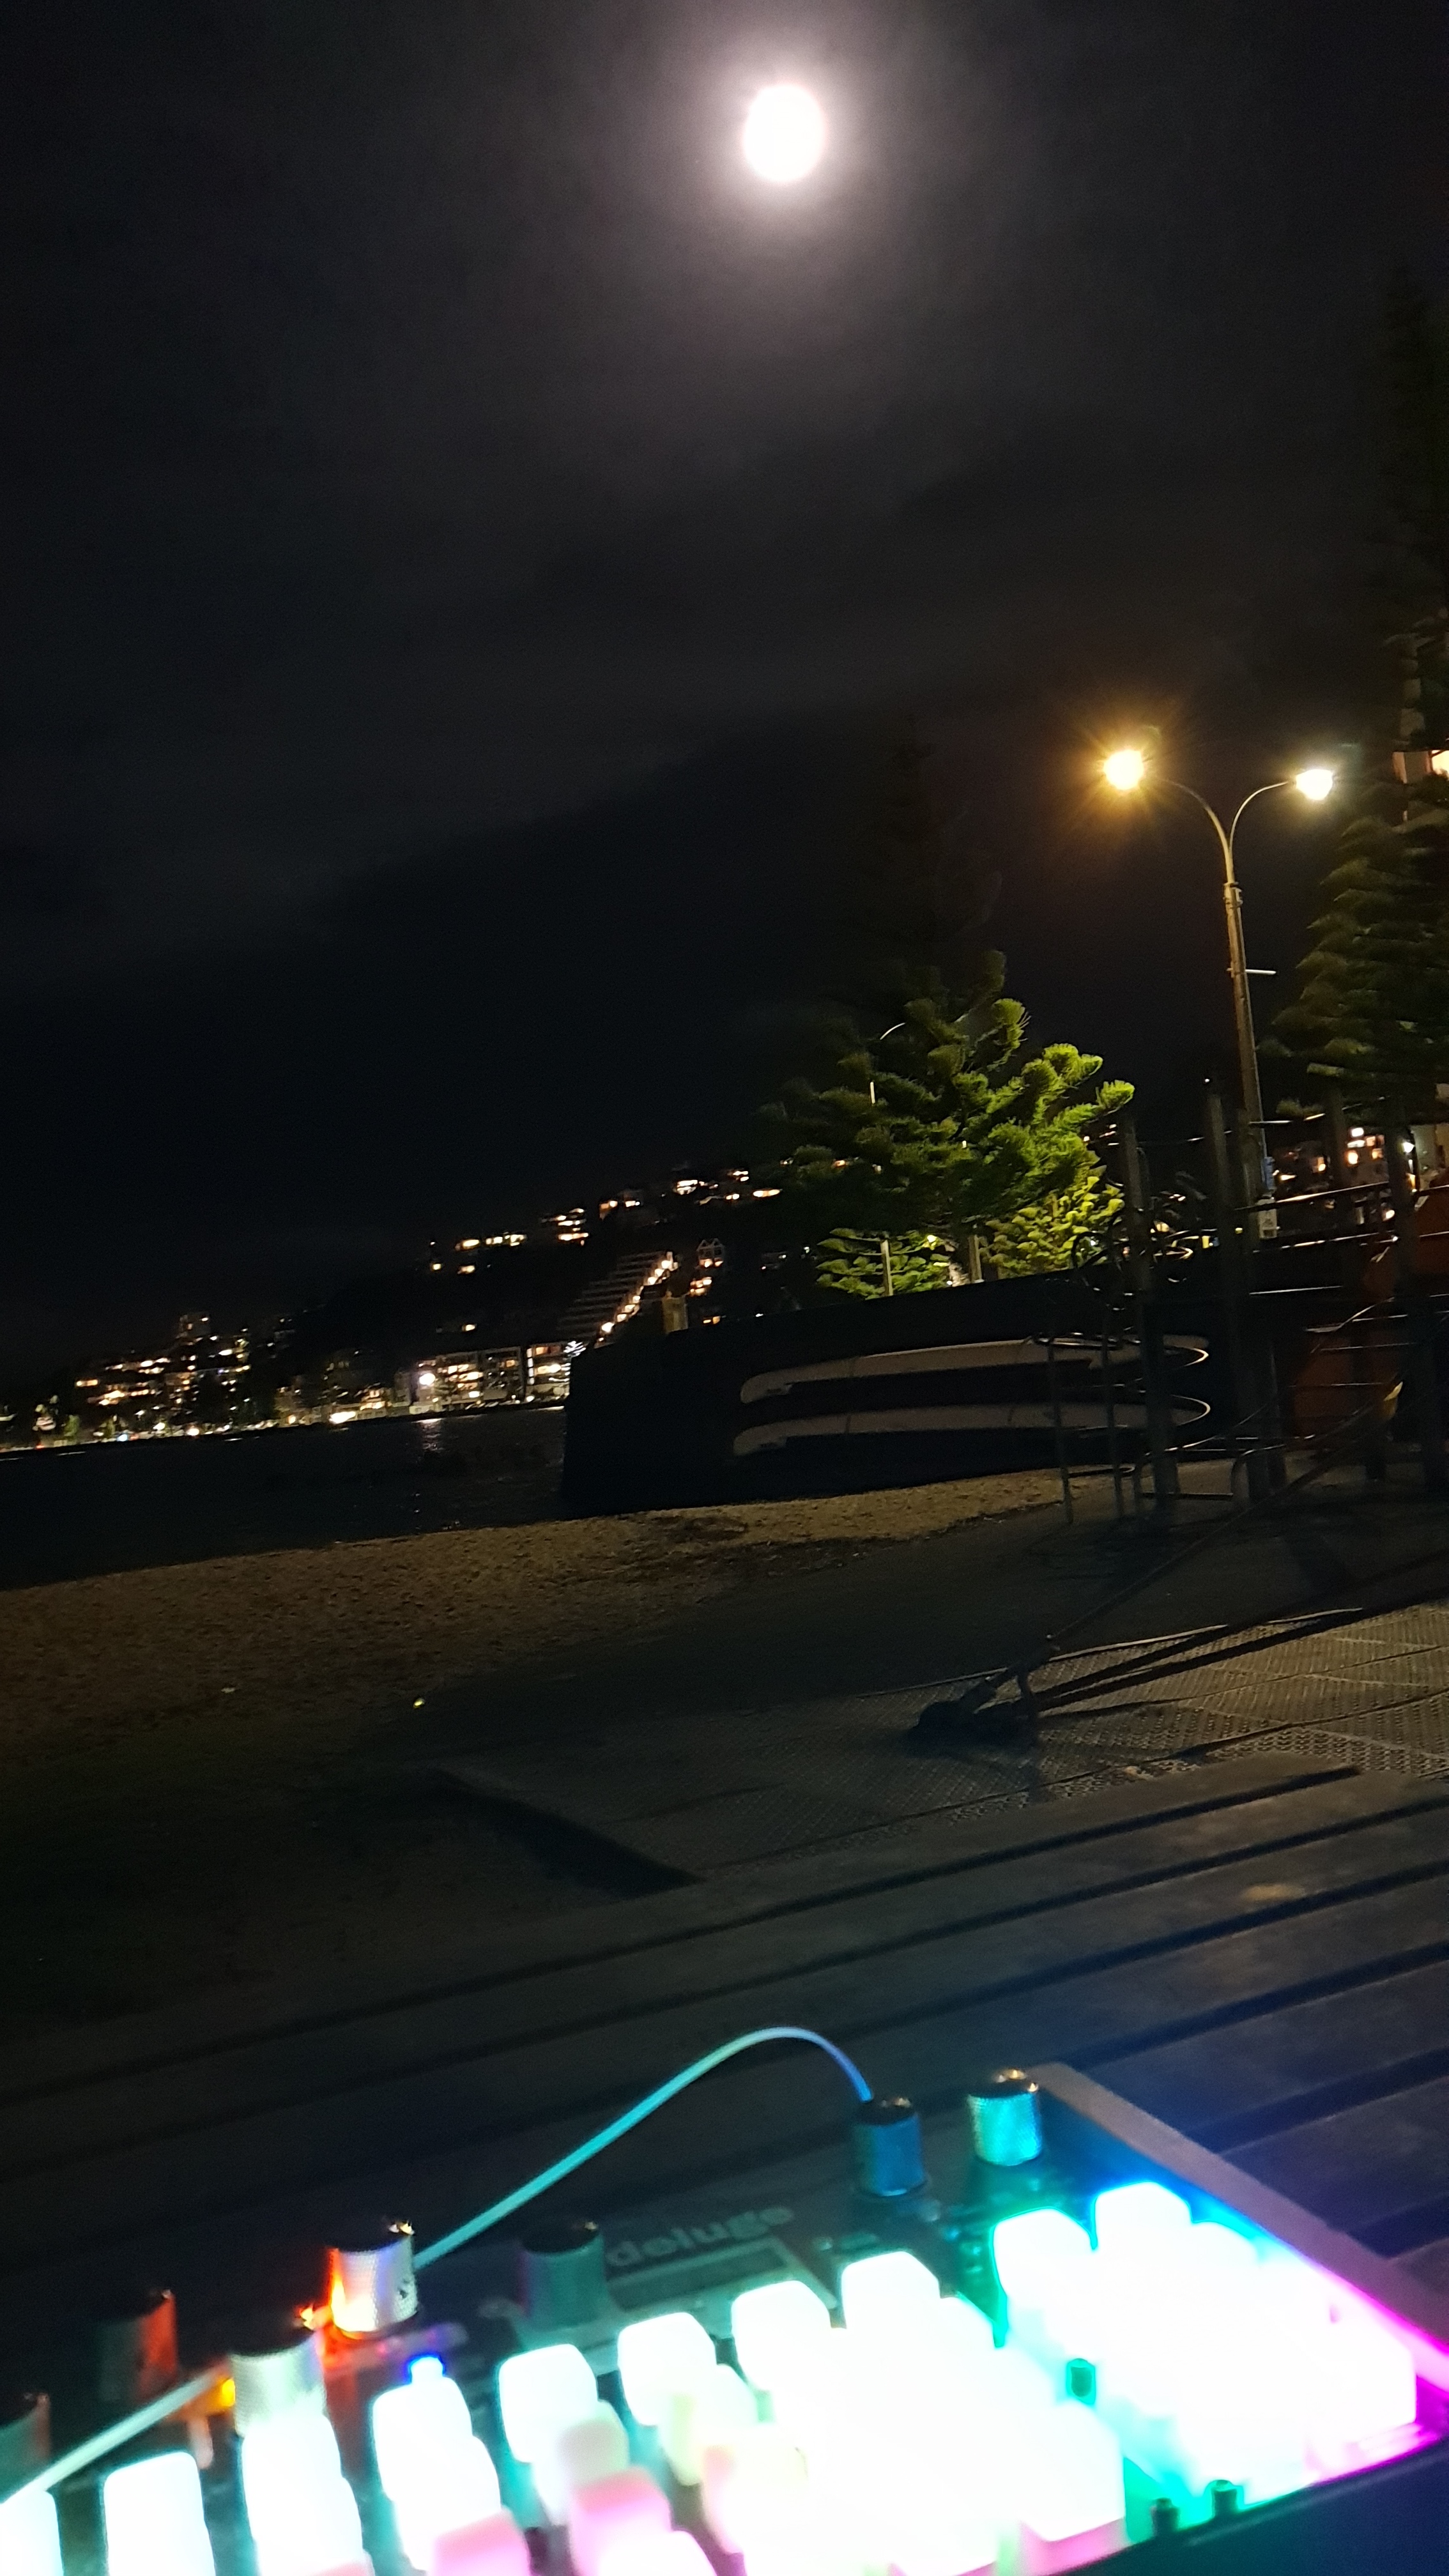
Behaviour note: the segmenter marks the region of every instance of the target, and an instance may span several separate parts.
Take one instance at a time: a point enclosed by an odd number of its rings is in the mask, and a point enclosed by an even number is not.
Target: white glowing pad
[[[593,2372],[582,2352],[570,2344],[543,2347],[508,2358],[498,2369],[498,2394],[505,2438],[515,2460],[530,2465],[559,2431],[587,2413],[597,2401],[597,2386]]]
[[[942,2294],[935,2273],[907,2252],[888,2252],[847,2264],[840,2277],[840,2294],[846,2325],[852,2333],[895,2341],[928,2331]]]
[[[336,2439],[328,2419],[300,2407],[257,2425],[241,2442],[241,2470],[244,2500],[260,2576],[329,2576],[329,2571],[357,2564],[364,2555],[358,2505],[343,2473]]]
[[[0,2506],[0,2567],[6,2576],[63,2576],[57,2509],[53,2495],[43,2490],[17,2496]]]
[[[534,2483],[548,2518],[557,2525],[566,2522],[572,2497],[577,2490],[620,2472],[630,2464],[627,2430],[615,2408],[601,2401],[558,2431],[539,2450],[533,2462]]]
[[[189,2453],[170,2452],[113,2470],[103,2481],[102,2493],[108,2576],[214,2576],[214,2557],[206,2524],[199,2472]]]
[[[769,2284],[736,2296],[731,2306],[731,2330],[742,2375],[756,2387],[769,2391],[799,2366],[830,2332],[830,2314],[824,2300],[804,2282],[791,2280]]]
[[[673,2392],[665,2401],[658,2428],[661,2448],[675,2477],[684,2485],[698,2485],[707,2451],[730,2446],[759,2423],[754,2397],[742,2377],[726,2367],[718,2366],[699,2388]]]
[[[712,2340],[698,2320],[685,2312],[657,2316],[625,2327],[618,2337],[618,2368],[626,2402],[637,2423],[648,2426],[658,2425],[668,2399],[677,2394],[699,2392],[709,2381],[718,2363]]]

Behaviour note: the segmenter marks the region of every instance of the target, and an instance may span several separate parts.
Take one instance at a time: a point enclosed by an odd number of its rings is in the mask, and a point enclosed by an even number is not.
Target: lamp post
[[[893,1296],[894,1290],[889,1235],[884,1235],[880,1238],[882,1255],[884,1294],[888,1297]],[[890,1025],[873,1043],[878,1047],[887,1038],[904,1027],[907,1023],[903,1021]],[[873,1071],[868,1078],[869,1101],[873,1109],[877,1106],[877,1095]]]
[[[1336,774],[1328,766],[1310,765],[1288,778],[1270,780],[1248,793],[1225,828],[1216,810],[1194,789],[1177,780],[1155,775],[1141,749],[1123,748],[1104,759],[1101,770],[1108,785],[1124,795],[1154,784],[1186,797],[1205,815],[1215,834],[1223,865],[1223,895],[1241,1089],[1247,1131],[1256,1144],[1256,1183],[1244,1172],[1252,1193],[1252,1227],[1259,1240],[1276,1234],[1272,1165],[1268,1150],[1244,935],[1241,890],[1235,866],[1236,835],[1247,809],[1265,795],[1293,789],[1311,803],[1322,803],[1333,790]]]

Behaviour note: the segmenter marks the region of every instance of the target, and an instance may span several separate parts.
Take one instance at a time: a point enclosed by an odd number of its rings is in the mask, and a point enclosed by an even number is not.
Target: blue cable
[[[423,2268],[457,2249],[513,2213],[602,2151],[703,2075],[748,2048],[775,2041],[802,2040],[824,2050],[844,2072],[862,2102],[872,2099],[872,2088],[850,2058],[822,2035],[796,2026],[775,2026],[752,2031],[715,2049],[672,2078],[552,2166],[456,2230],[415,2255],[415,2268]],[[219,2362],[168,2390],[36,2470],[14,2489],[0,2489],[0,2504],[20,2495],[48,2490],[157,2423],[203,2398],[225,2378],[227,2364]]]
[[[755,2030],[721,2045],[676,2074],[604,2128],[535,2177],[454,2230],[415,2254],[414,2269],[423,2269],[455,2251],[517,2211],[600,2153],[701,2077],[743,2051],[759,2045],[786,2040],[801,2040],[822,2049],[840,2067],[863,2102],[872,2099],[872,2088],[853,2061],[825,2037],[813,2031],[795,2026],[773,2026]]]

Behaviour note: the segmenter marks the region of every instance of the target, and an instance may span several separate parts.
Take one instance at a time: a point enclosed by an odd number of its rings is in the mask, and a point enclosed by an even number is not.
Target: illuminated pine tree
[[[1101,1256],[1123,1204],[1122,1195],[1091,1151],[1077,1180],[1026,1205],[986,1229],[982,1247],[987,1262],[1000,1276],[1023,1276],[1071,1269]]]
[[[937,1235],[909,1231],[898,1237],[873,1237],[857,1229],[841,1227],[817,1246],[817,1280],[830,1293],[870,1299],[890,1295],[915,1294],[949,1287],[961,1277],[948,1248]]]
[[[903,1025],[871,1046],[846,1045],[833,1084],[793,1083],[774,1115],[783,1146],[779,1167],[802,1223],[816,1243],[844,1229],[873,1239],[934,1236],[964,1269],[969,1237],[1041,1201],[1082,1187],[1095,1163],[1087,1132],[1094,1123],[1132,1098],[1130,1084],[1099,1081],[1102,1060],[1065,1043],[1027,1053],[1025,1008],[1002,994],[1002,960],[992,957],[972,1003],[959,1011],[940,989],[908,1003]]]
[[[1399,1120],[1433,1116],[1437,1084],[1449,1079],[1449,790],[1436,778],[1417,786],[1409,817],[1398,823],[1363,814],[1345,830],[1338,862],[1325,880],[1326,907],[1313,926],[1313,945],[1301,965],[1299,997],[1276,1019],[1274,1037],[1264,1046],[1310,1095],[1327,1080],[1338,1084],[1350,1105],[1371,1108],[1382,1101]]]
[[[1435,772],[1435,758],[1449,750],[1449,318],[1403,283],[1391,299],[1381,381],[1384,505],[1379,553],[1387,700],[1368,724],[1367,760],[1356,814],[1343,833],[1299,972],[1298,997],[1278,1017],[1262,1052],[1298,1093],[1313,1099],[1332,1081],[1351,1105],[1406,1120],[1433,1115],[1437,1085],[1449,1078],[1449,781]]]

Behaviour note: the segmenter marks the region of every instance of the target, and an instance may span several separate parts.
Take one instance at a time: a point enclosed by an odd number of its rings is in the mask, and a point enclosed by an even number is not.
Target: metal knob
[[[112,2300],[97,2314],[95,2325],[97,2392],[104,2405],[123,2412],[148,2401],[174,2382],[179,2375],[176,2304],[171,2291],[139,2287]]]
[[[906,2097],[878,2097],[860,2106],[851,2131],[856,2187],[873,2198],[898,2198],[921,2189],[926,2183],[919,2115]]]
[[[349,2231],[348,2244],[329,2249],[329,2304],[333,2323],[341,2333],[354,2337],[378,2336],[413,2319],[418,2310],[418,2295],[413,2262],[413,2230],[407,2221],[378,2220],[366,2228]]]
[[[42,2393],[0,2391],[0,2493],[19,2483],[45,2464],[51,2453],[49,2397]]]
[[[296,2325],[289,2332],[273,2327],[268,2341],[247,2339],[230,2354],[230,2368],[235,2387],[235,2426],[241,2435],[300,2406],[319,2413],[325,2408],[325,2389],[320,2332]]]
[[[607,2313],[610,2302],[605,2266],[605,2238],[596,2221],[566,2217],[555,2221],[535,2219],[519,2249],[518,2298],[530,2325],[543,2330],[575,2325]]]
[[[1038,2089],[1033,2079],[1018,2067],[999,2070],[966,2097],[975,2154],[985,2164],[1004,2168],[1017,2167],[1033,2160],[1042,2153],[1043,2140]]]

